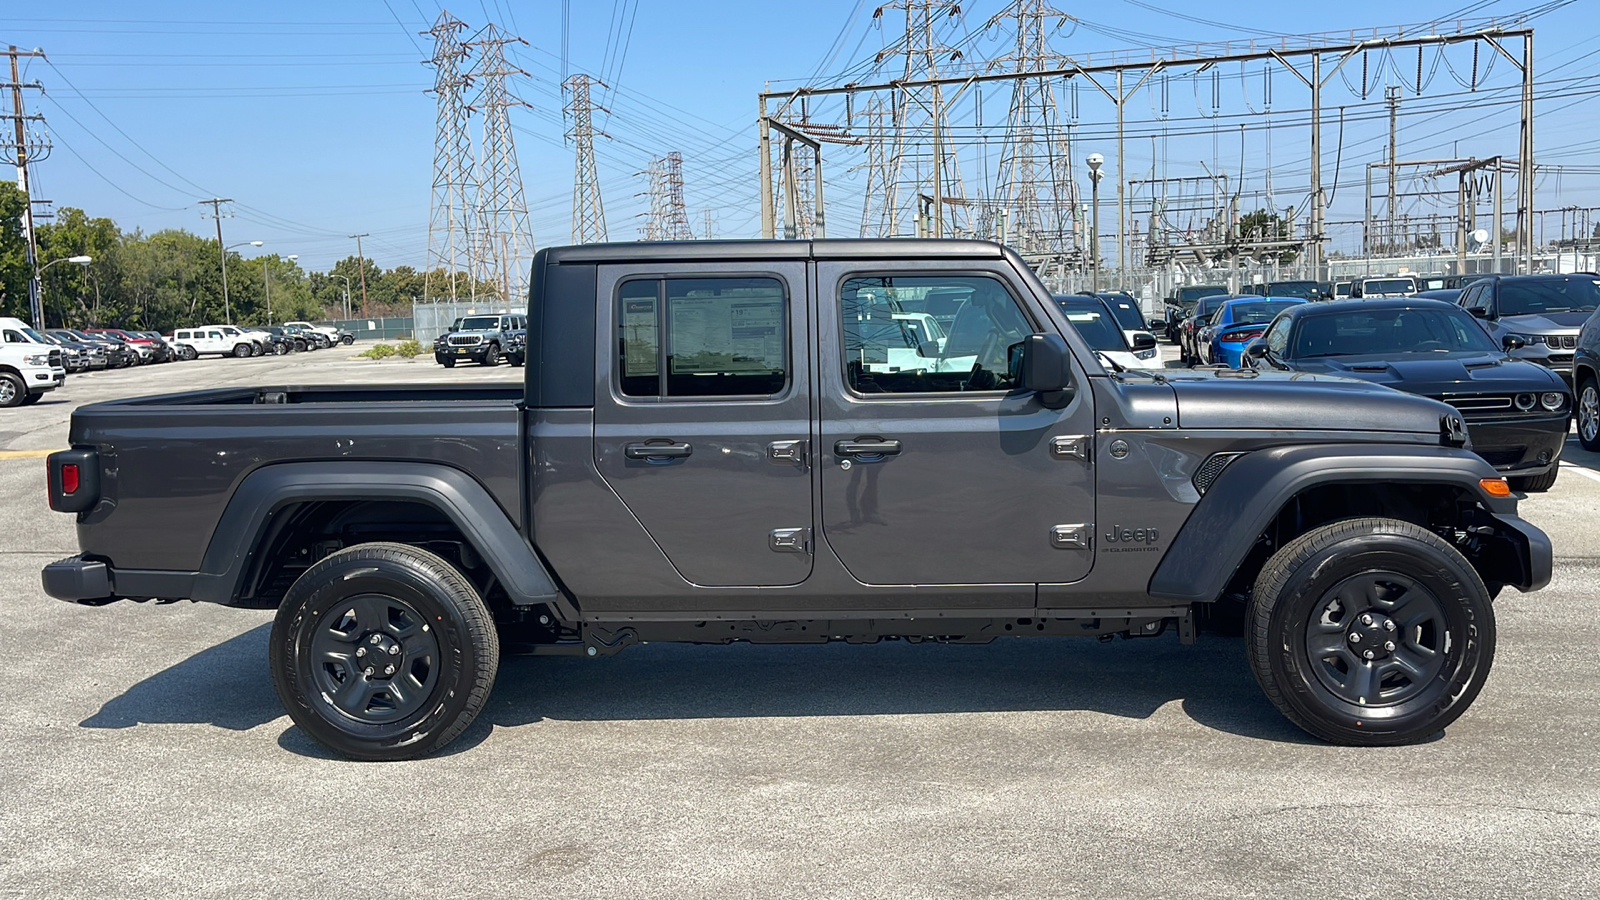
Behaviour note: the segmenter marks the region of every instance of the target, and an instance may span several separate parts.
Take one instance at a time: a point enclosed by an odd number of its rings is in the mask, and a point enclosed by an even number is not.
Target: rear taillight
[[[1235,333],[1224,335],[1219,339],[1221,343],[1246,343],[1262,336],[1263,331],[1253,331],[1249,332]]]
[[[97,450],[63,450],[52,454],[47,458],[48,498],[50,507],[54,510],[64,512],[81,512],[93,508],[100,499],[100,468]]]
[[[63,495],[71,495],[76,493],[80,487],[79,468],[77,464],[63,464],[60,471],[60,490]]]

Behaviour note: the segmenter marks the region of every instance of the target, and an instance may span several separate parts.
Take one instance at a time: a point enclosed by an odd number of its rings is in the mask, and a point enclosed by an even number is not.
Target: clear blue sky
[[[365,252],[384,266],[425,262],[435,111],[424,31],[441,10],[434,0],[354,0],[260,4],[89,1],[55,5],[8,3],[0,17],[0,42],[45,50],[50,62],[30,61],[24,79],[45,84],[45,98],[30,91],[31,111],[45,114],[57,148],[36,170],[37,195],[148,231],[175,226],[210,234],[197,199],[218,195],[238,200],[225,226],[228,241],[264,240],[263,252],[300,255],[302,266],[321,269],[355,250],[346,234],[370,231]],[[571,2],[566,67],[606,78],[599,161],[612,240],[634,237],[645,207],[643,171],[652,155],[682,151],[691,222],[698,232],[709,208],[721,238],[757,235],[755,96],[767,81],[796,84],[856,67],[896,36],[897,12],[873,26],[874,1]],[[1426,21],[1452,14],[1507,15],[1545,5],[1536,0],[1346,0],[1337,4],[1244,0],[1103,0],[1083,5],[1059,1],[1058,6],[1086,21],[1063,26],[1052,38],[1056,51],[1077,55],[1145,46],[1357,29]],[[1179,177],[1218,164],[1263,193],[1270,152],[1278,208],[1302,202],[1307,169],[1306,130],[1293,111],[1306,106],[1305,91],[1281,71],[1271,79],[1277,129],[1236,136],[1184,135],[1211,111],[1210,80],[1175,81],[1128,108],[1143,135],[1172,131],[1167,140],[1130,139],[1126,168]],[[475,29],[492,20],[529,41],[512,59],[530,74],[512,86],[533,108],[514,113],[526,194],[537,244],[563,243],[569,238],[572,164],[561,115],[562,5],[558,0],[476,0],[447,7]],[[1539,162],[1594,169],[1600,144],[1592,135],[1600,73],[1592,0],[1563,5],[1534,20],[1541,117],[1536,131]],[[1425,60],[1425,96],[1402,101],[1401,158],[1517,153],[1513,72],[1502,59],[1487,76],[1490,89],[1471,96],[1450,77],[1470,78],[1471,51]],[[1328,175],[1341,151],[1334,219],[1360,217],[1362,167],[1383,153],[1382,82],[1414,82],[1415,53],[1369,75],[1369,99],[1358,102],[1359,73],[1331,86],[1324,135]],[[861,188],[852,150],[828,150],[831,233],[846,235],[860,218]],[[1005,34],[983,28],[1002,2],[977,0],[940,28],[947,43],[966,42],[969,59],[1003,53]],[[1600,204],[1596,175],[1551,172],[1539,180],[1539,206]],[[1223,114],[1264,113],[1266,75],[1237,69],[1220,74]],[[1082,94],[1080,149],[1112,153],[1110,104]],[[975,180],[999,148],[975,141],[965,148],[964,174]],[[1004,115],[1008,97],[992,91],[982,101],[988,122]],[[1349,107],[1342,141],[1336,123],[1340,105]]]

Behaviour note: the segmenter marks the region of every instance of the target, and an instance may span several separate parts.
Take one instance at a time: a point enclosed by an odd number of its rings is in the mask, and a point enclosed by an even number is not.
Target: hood
[[[1456,410],[1440,402],[1358,380],[1310,373],[1258,372],[1254,370],[1197,370],[1167,377],[1178,398],[1179,427],[1187,429],[1267,429],[1291,431],[1357,431],[1400,432],[1439,435],[1443,416],[1456,414]]]
[[[1433,396],[1450,393],[1543,391],[1565,388],[1559,376],[1545,366],[1485,352],[1449,354],[1423,353],[1374,356],[1354,356],[1296,361],[1301,371],[1322,372],[1384,385],[1403,391]]]
[[[1504,316],[1499,319],[1500,324],[1511,331],[1537,334],[1568,333],[1576,334],[1580,327],[1592,316],[1594,312],[1568,312]]]

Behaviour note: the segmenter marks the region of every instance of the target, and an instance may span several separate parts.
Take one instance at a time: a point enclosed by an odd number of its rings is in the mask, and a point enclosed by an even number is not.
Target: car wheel
[[[345,335],[340,337],[340,343],[345,345],[349,345],[353,344],[353,336],[349,335]]]
[[[185,346],[182,351],[182,358],[186,361],[192,361],[198,358],[198,352],[194,349],[196,348]]]
[[[1534,476],[1508,477],[1508,482],[1513,489],[1528,493],[1535,493],[1544,492],[1550,489],[1556,481],[1559,473],[1559,466],[1553,464],[1548,471],[1540,475]]]
[[[290,346],[285,343],[278,343],[274,345],[276,355],[282,356],[283,355],[287,355],[291,350]]]
[[[498,365],[500,358],[499,347],[491,343],[484,353],[480,361],[483,366],[490,367]]]
[[[0,372],[0,408],[9,408],[19,406],[23,403],[27,395],[26,384],[19,375],[9,372]]]
[[[252,356],[258,357],[263,355],[265,351],[261,344],[252,344]]]
[[[44,392],[27,393],[21,401],[20,405],[25,406],[34,404],[40,401],[44,396]]]
[[[252,349],[249,344],[241,343],[235,346],[234,351],[235,358],[248,358],[252,356]]]
[[[511,354],[507,357],[509,364],[513,367],[522,367],[525,363],[525,354]]]
[[[1463,555],[1430,531],[1405,521],[1360,517],[1323,525],[1286,544],[1270,558],[1256,579],[1247,621],[1247,650],[1254,675],[1270,700],[1288,719],[1311,734],[1337,744],[1374,746],[1413,743],[1435,734],[1459,717],[1475,699],[1490,671],[1496,645],[1490,593]]]
[[[1576,413],[1578,437],[1583,448],[1591,452],[1600,451],[1600,385],[1594,375],[1586,375],[1580,384]]]
[[[453,357],[444,357],[438,361],[446,368],[453,368],[456,363],[456,359]]]
[[[435,554],[403,544],[368,542],[334,553],[307,570],[290,588],[276,616],[272,630],[269,658],[275,690],[292,721],[316,741],[345,756],[365,760],[399,760],[424,756],[444,746],[466,729],[480,712],[494,683],[499,657],[498,638],[488,610],[475,588],[450,564]]]

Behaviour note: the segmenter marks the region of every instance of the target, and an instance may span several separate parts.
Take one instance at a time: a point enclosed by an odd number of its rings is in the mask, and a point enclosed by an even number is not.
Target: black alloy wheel
[[[353,344],[353,336],[349,335],[344,335],[340,337],[339,343],[346,345],[350,345]]]
[[[274,621],[269,654],[275,690],[295,724],[325,747],[357,760],[398,760],[425,756],[449,743],[472,723],[486,702],[494,681],[499,659],[498,637],[489,612],[475,588],[453,566],[433,553],[403,544],[369,542],[334,553],[309,568],[288,591]]]
[[[453,368],[456,363],[456,358],[449,356],[447,356],[440,359],[439,361],[444,368]]]
[[[491,343],[485,350],[479,364],[488,367],[497,366],[500,360],[499,346]]]
[[[1270,700],[1291,721],[1313,735],[1337,744],[1374,746],[1412,743],[1435,735],[1465,712],[1480,690],[1491,668],[1496,641],[1490,594],[1471,564],[1439,536],[1410,522],[1362,517],[1323,525],[1290,542],[1271,557],[1256,580],[1248,618],[1247,647],[1253,673]]]
[[[198,358],[198,352],[191,346],[184,345],[180,352],[181,358],[186,361],[192,361]]]
[[[1580,384],[1577,401],[1576,420],[1578,438],[1584,449],[1593,452],[1600,451],[1600,385],[1594,375],[1585,375]]]

